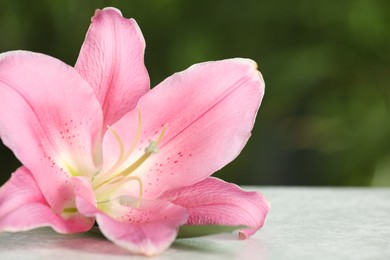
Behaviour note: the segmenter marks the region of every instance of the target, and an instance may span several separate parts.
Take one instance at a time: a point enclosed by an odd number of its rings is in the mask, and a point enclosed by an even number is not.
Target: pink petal
[[[131,199],[125,202],[119,200],[111,202],[110,207],[110,212],[107,214],[99,210],[89,202],[80,196],[77,201],[78,208],[84,214],[88,216],[95,216],[101,231],[106,237],[118,245],[136,254],[142,254],[150,256],[158,254],[168,248],[175,238],[178,231],[178,227],[187,221],[188,215],[186,211],[181,207],[175,205],[167,201],[159,200],[147,201],[143,200],[138,208],[136,209],[137,199]]]
[[[256,114],[264,93],[264,82],[253,61],[245,59],[231,59],[195,65],[184,71],[173,75],[154,88],[140,99],[138,105],[141,116],[141,134],[136,148],[129,162],[136,160],[141,156],[151,140],[157,140],[159,135],[166,129],[159,146],[159,153],[153,154],[132,174],[137,175],[144,181],[145,187],[143,198],[157,198],[163,191],[178,187],[190,185],[207,177],[236,158],[246,143],[251,134]],[[136,109],[126,115],[113,127],[127,147],[132,143],[136,132],[138,111]],[[105,136],[103,151],[105,155],[105,165],[113,164],[114,159],[118,154],[118,146],[117,142],[111,133],[107,132]],[[138,192],[137,183],[133,182],[134,195]]]
[[[225,225],[238,226],[243,225],[251,228],[240,231],[240,239],[247,238],[253,234],[262,227],[269,209],[269,203],[263,195],[257,192],[246,192],[236,185],[214,178],[208,178],[191,186],[180,188],[165,192],[160,198],[170,201],[187,209],[190,215],[187,224],[192,225]]]
[[[61,216],[53,211],[41,193],[32,175],[25,167],[21,167],[14,173],[9,181],[0,188],[0,231],[6,231],[11,232],[28,230],[45,226],[49,226],[61,233],[68,233],[83,232],[89,230],[92,226],[95,220],[78,214],[74,214],[71,216]]]
[[[146,69],[144,65],[144,56],[145,42],[141,32],[135,20],[122,18],[120,11],[114,8],[107,8],[103,10],[97,10],[93,18],[84,43],[81,49],[79,57],[75,67],[93,88],[103,108],[105,125],[111,125],[129,111],[134,108],[140,96],[141,96],[149,90],[149,77]]]
[[[101,107],[92,90],[75,69],[51,57],[35,53],[18,51],[6,53],[0,56],[0,110],[4,112],[0,113],[0,136],[4,144],[10,148],[21,162],[29,169],[48,202],[56,210],[62,210],[65,198],[57,194],[66,194],[71,187],[66,186],[70,175],[93,175],[96,171],[96,166],[99,162],[101,144],[102,114]]]

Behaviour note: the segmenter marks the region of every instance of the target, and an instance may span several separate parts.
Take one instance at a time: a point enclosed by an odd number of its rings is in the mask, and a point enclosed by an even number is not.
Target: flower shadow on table
[[[7,245],[0,245],[0,251],[3,252],[27,251],[31,254],[38,255],[52,255],[58,252],[68,254],[81,253],[89,255],[91,257],[105,257],[109,255],[114,257],[133,256],[131,252],[121,248],[105,238],[97,226],[85,233],[69,235],[58,234],[49,228],[43,228],[36,230],[14,233],[10,233],[0,234],[0,241],[8,241]],[[172,257],[182,253],[189,253],[201,256],[206,256],[230,257],[239,252],[246,251],[245,248],[251,244],[250,241],[239,241],[236,234],[222,234],[212,236],[204,237],[181,239],[177,239],[168,250],[160,255],[163,259]],[[252,241],[258,246],[257,241]]]
[[[219,257],[219,259],[226,256],[226,259],[229,259],[236,255],[245,256],[244,259],[263,259],[266,255],[266,251],[265,244],[260,240],[252,237],[252,238],[245,240],[238,240],[238,234],[227,234],[222,234],[209,236],[186,239],[177,239],[172,245],[172,249],[179,251],[184,251],[194,253],[200,256],[205,255],[210,256],[214,255]],[[256,256],[253,255],[254,252]]]
[[[132,253],[126,250],[121,248],[105,238],[98,228],[93,228],[92,230],[86,233],[79,234],[75,235],[61,235],[61,239],[58,239],[54,244],[54,246],[59,248],[64,249],[75,251],[81,251],[85,253],[91,253],[101,255],[132,255]]]
[[[209,240],[205,240],[200,238],[194,238],[190,239],[179,239],[174,242],[171,247],[176,250],[179,251],[195,252],[200,253],[205,253],[209,254],[211,253],[220,254],[218,255],[228,252],[223,248],[219,248],[216,243]]]
[[[100,255],[115,255],[120,256],[131,255],[130,252],[119,247],[105,238],[98,228],[94,228],[90,231],[86,233],[74,234],[69,235],[59,234],[49,228],[40,228],[40,229],[29,231],[13,233],[6,233],[0,234],[0,252],[4,253],[9,252],[28,252],[32,254],[43,255],[52,254],[58,252],[64,253],[64,251],[70,252],[73,251],[78,251],[89,254]]]

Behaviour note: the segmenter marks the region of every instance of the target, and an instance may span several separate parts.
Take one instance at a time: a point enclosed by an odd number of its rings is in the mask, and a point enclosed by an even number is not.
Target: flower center
[[[116,198],[112,198],[112,194],[130,181],[136,181],[139,186],[139,193],[137,205],[139,208],[142,197],[143,189],[143,184],[141,178],[132,174],[137,169],[149,158],[151,154],[160,152],[158,146],[166,130],[167,125],[165,125],[157,139],[150,141],[148,146],[145,149],[142,155],[130,165],[125,165],[125,163],[131,155],[135,148],[140,138],[141,132],[141,114],[138,108],[138,120],[135,138],[130,146],[129,150],[125,153],[124,145],[120,137],[109,125],[108,128],[117,141],[119,146],[119,154],[118,158],[111,168],[104,172],[100,172],[92,178],[92,184],[95,194],[98,206],[109,202],[114,199],[120,199],[120,197]]]

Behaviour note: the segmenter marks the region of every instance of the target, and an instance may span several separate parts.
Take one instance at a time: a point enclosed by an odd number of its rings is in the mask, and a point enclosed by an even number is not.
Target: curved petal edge
[[[80,52],[75,68],[86,79],[93,89],[102,106],[105,120],[104,125],[111,125],[124,115],[135,107],[139,98],[149,90],[150,86],[148,73],[144,64],[144,58],[145,42],[141,31],[134,19],[128,19],[124,18],[119,10],[114,8],[106,8],[102,10],[96,10],[86,37]]]
[[[25,167],[20,167],[14,174],[13,172],[11,179],[0,188],[0,232],[13,232],[24,231],[47,226],[51,227],[56,231],[60,233],[73,233],[84,232],[88,230],[93,226],[95,220],[78,214],[73,214],[70,216],[62,216],[54,212],[43,196],[31,174]]]
[[[237,58],[203,63],[194,65],[187,69],[171,76],[140,98],[138,108],[128,113],[112,126],[113,130],[122,138],[123,143],[129,146],[133,141],[139,125],[139,133],[135,139],[137,144],[132,154],[133,158],[140,158],[152,140],[159,140],[159,152],[152,155],[132,174],[141,177],[145,183],[154,183],[146,187],[142,198],[149,199],[155,199],[165,191],[183,186],[191,185],[206,178],[232,161],[239,155],[251,135],[256,115],[264,93],[264,82],[253,60]],[[106,154],[105,160],[111,156],[116,159],[119,151],[116,138],[112,135],[105,135],[102,152]],[[132,189],[136,190],[135,182]],[[142,120],[138,120],[139,114]]]
[[[216,178],[210,177],[193,185],[165,192],[160,198],[166,200],[170,201],[175,204],[186,208],[190,215],[186,224],[191,225],[216,225],[243,226],[250,227],[240,231],[239,235],[240,239],[248,238],[263,226],[270,206],[265,197],[260,192],[250,192],[244,191],[235,184],[228,183]]]
[[[137,199],[132,197],[113,200],[106,208],[107,213],[97,208],[86,198],[79,196],[77,199],[77,206],[81,213],[88,216],[95,217],[101,231],[109,240],[135,254],[140,254],[150,256],[158,254],[168,248],[177,236],[179,226],[183,225],[188,220],[188,212],[183,208],[167,201],[159,200],[141,201],[140,207],[136,208]]]

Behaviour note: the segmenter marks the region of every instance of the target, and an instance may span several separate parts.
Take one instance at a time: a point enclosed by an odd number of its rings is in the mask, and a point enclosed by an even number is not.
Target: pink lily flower
[[[116,244],[134,253],[152,255],[162,252],[173,242],[181,225],[217,225],[246,226],[240,233],[240,238],[247,238],[256,232],[264,223],[269,207],[267,200],[260,193],[243,191],[237,186],[209,176],[237,157],[249,138],[264,91],[264,83],[255,63],[247,59],[233,59],[197,64],[168,78],[150,91],[148,72],[144,65],[145,42],[138,26],[133,19],[124,19],[118,9],[108,8],[96,12],[74,68],[50,56],[24,51],[12,51],[0,55],[0,136],[4,144],[9,147],[23,164],[0,189],[0,232],[14,232],[49,226],[61,233],[86,232],[97,222],[102,233]]]

